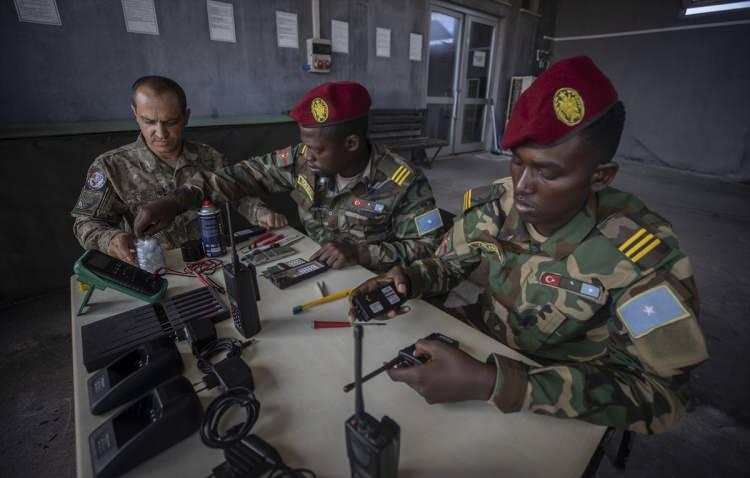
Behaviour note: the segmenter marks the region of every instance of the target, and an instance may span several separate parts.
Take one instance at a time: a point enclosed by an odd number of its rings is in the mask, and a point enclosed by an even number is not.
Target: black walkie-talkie
[[[260,299],[255,267],[251,264],[245,265],[238,258],[231,221],[231,212],[230,203],[226,202],[226,209],[232,258],[232,263],[223,267],[224,280],[230,305],[231,314],[236,328],[243,337],[248,338],[257,334],[261,329],[261,324],[257,304]]]
[[[400,447],[400,426],[388,416],[384,416],[380,422],[364,411],[362,384],[362,345],[363,329],[362,325],[354,325],[355,349],[355,363],[356,403],[355,414],[348,419],[345,426],[346,432],[347,450],[352,478],[384,478],[397,477]]]

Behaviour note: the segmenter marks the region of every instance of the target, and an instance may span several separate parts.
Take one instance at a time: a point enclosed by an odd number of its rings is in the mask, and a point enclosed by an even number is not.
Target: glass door
[[[432,6],[429,50],[426,135],[447,140],[450,144],[441,150],[441,155],[480,150],[484,149],[485,124],[489,104],[494,41],[497,22],[491,18],[473,14],[467,11],[440,6]]]

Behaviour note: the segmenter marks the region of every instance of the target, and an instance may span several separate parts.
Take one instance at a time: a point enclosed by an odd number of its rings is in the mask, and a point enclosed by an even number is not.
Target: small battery
[[[358,294],[352,297],[352,303],[355,314],[360,321],[368,321],[378,316],[383,315],[392,310],[398,309],[407,299],[397,292],[393,284],[388,284],[366,294]]]

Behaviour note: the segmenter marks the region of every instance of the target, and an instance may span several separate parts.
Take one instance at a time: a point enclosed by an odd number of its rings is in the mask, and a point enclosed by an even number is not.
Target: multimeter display
[[[285,288],[326,271],[329,267],[325,264],[318,261],[307,261],[296,259],[289,262],[290,267],[286,269],[271,275],[268,278],[272,283],[281,289]]]
[[[89,250],[75,262],[74,270],[80,281],[100,289],[110,287],[127,294],[148,302],[156,301],[163,296],[167,288],[167,282],[165,278],[156,275],[145,271],[125,262],[95,250]]]

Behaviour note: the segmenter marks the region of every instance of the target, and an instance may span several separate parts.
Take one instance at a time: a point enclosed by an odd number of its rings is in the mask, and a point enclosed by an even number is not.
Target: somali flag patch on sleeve
[[[638,294],[617,308],[617,314],[627,328],[633,338],[639,338],[662,326],[691,316],[691,312],[686,309],[668,285],[664,284]]]
[[[443,226],[442,218],[441,218],[439,210],[437,208],[420,215],[415,218],[416,225],[419,236],[422,236],[438,229]]]

